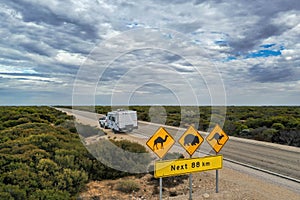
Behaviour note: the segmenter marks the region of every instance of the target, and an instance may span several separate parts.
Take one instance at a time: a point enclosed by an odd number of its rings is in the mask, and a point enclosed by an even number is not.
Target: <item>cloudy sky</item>
[[[298,0],[270,0],[258,1],[235,0],[231,1],[215,0],[147,0],[143,1],[121,0],[50,0],[46,1],[32,0],[0,0],[0,105],[79,104],[161,104],[232,105],[300,105],[300,5]]]

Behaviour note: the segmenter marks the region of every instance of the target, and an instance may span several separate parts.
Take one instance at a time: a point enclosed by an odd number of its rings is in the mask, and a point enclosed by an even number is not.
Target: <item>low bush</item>
[[[140,190],[140,188],[139,184],[132,180],[124,180],[120,181],[116,186],[116,189],[122,192],[127,193],[135,192],[139,190]]]

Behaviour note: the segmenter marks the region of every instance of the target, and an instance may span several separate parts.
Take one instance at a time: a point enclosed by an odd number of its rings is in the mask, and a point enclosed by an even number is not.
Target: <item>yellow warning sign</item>
[[[219,155],[215,156],[210,156],[199,158],[182,159],[176,160],[160,161],[156,161],[155,164],[155,170],[154,174],[155,178],[172,176],[198,172],[203,171],[221,169],[223,165],[223,157],[222,155]]]
[[[160,127],[154,134],[146,143],[149,148],[155,153],[156,153],[158,157],[163,158],[164,156],[174,144],[175,142],[175,141],[171,135],[162,127]]]
[[[214,150],[216,153],[220,152],[220,151],[225,144],[228,140],[229,138],[227,134],[223,131],[221,127],[217,124],[214,128],[206,138],[206,140],[209,144]]]
[[[203,138],[197,130],[192,126],[190,126],[184,133],[180,138],[178,141],[191,157],[193,155],[196,150],[197,150],[204,140]]]

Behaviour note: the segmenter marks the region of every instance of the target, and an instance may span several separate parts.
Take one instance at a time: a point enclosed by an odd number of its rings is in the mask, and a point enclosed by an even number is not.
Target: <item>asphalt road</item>
[[[250,165],[270,171],[274,172],[291,177],[296,179],[300,179],[300,148],[287,146],[252,140],[233,137],[228,137],[230,138],[227,142],[222,149],[219,154],[223,154],[225,158]],[[140,135],[151,137],[155,132],[158,129],[159,125],[141,122],[139,124],[139,129],[134,131],[133,134]],[[164,128],[174,137],[177,142],[180,136],[184,133],[185,129],[181,129],[175,128],[168,127]],[[200,145],[199,151],[207,154],[215,154],[211,147],[205,142]],[[207,133],[201,132],[202,137],[205,138],[207,135]]]
[[[233,137],[229,137],[229,139],[225,146],[224,146],[219,154],[223,154],[225,158],[229,159],[263,169],[291,177],[300,180],[300,148],[276,144]],[[131,133],[134,136],[147,138],[151,137],[160,126],[159,124],[155,124],[146,122],[139,122],[139,128]],[[89,125],[98,126],[97,120],[100,116],[100,115],[93,113],[81,111],[72,111],[76,116],[85,118]],[[167,126],[165,128],[173,137],[177,141],[184,132],[186,129]],[[209,145],[205,142],[203,142],[198,151],[197,154],[214,154],[214,152]],[[172,149],[176,149],[176,151],[180,151],[181,153],[185,153],[185,151],[177,142]],[[208,133],[201,132],[202,137],[205,138]],[[71,109],[59,109],[69,113]]]

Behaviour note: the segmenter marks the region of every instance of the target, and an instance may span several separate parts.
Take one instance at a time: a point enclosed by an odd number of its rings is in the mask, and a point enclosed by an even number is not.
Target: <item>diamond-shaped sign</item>
[[[164,156],[174,144],[175,142],[175,141],[171,135],[162,127],[160,127],[146,143],[149,148],[155,153],[156,153],[158,157],[163,158]]]
[[[229,138],[228,136],[222,129],[219,125],[216,125],[214,128],[206,138],[206,140],[209,144],[214,150],[216,153],[220,152],[220,151],[225,144],[228,140]]]
[[[197,150],[204,140],[203,138],[197,130],[192,126],[190,126],[184,133],[180,138],[178,141],[191,157],[193,155],[196,150]]]

